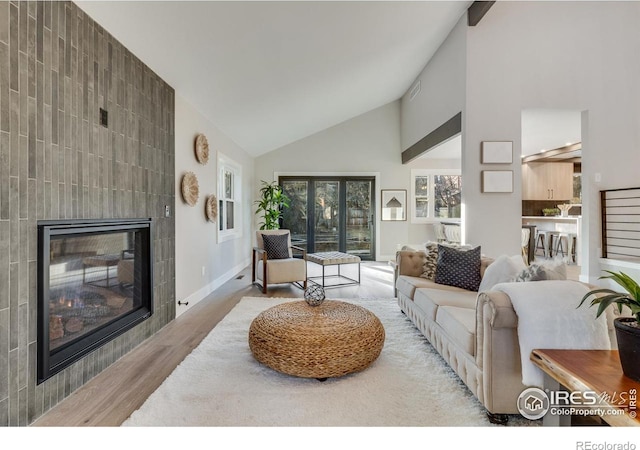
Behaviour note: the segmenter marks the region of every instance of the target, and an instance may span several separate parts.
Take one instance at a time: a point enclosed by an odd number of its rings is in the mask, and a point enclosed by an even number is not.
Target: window
[[[219,171],[218,184],[218,196],[219,206],[218,210],[219,230],[219,240],[223,241],[236,238],[242,236],[241,221],[239,217],[241,209],[238,207],[241,200],[241,171],[239,165],[221,155],[218,162]]]
[[[413,223],[424,223],[448,219],[461,219],[461,176],[459,170],[436,170],[416,169],[412,172],[411,200],[412,206],[411,217]]]

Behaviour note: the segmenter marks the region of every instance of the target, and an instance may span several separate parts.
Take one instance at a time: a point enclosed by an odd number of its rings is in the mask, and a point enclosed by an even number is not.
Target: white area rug
[[[379,317],[385,328],[386,338],[380,357],[368,368],[363,371],[323,382],[281,374],[259,363],[253,358],[248,345],[248,330],[253,318],[266,308],[285,302],[299,299],[278,299],[245,297],[238,304],[126,422],[122,426],[336,426],[491,426],[481,405],[421,334],[400,311],[395,299],[343,299],[367,308]],[[510,425],[532,425],[529,421],[515,416],[510,418]]]

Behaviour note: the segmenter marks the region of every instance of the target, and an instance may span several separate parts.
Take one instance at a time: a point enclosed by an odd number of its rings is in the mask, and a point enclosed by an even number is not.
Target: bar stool
[[[542,250],[545,258],[549,257],[550,252],[549,239],[550,239],[549,234],[553,232],[545,230],[536,230],[536,235],[535,254],[538,254],[538,250]]]
[[[547,232],[548,242],[547,241],[548,249],[548,257],[551,258],[556,254],[557,254],[557,244],[560,240],[559,238],[561,233],[557,231],[549,231]]]
[[[576,262],[575,255],[575,251],[577,236],[575,233],[559,233],[555,247],[555,251],[556,255],[562,253],[562,257],[570,256],[572,262]],[[565,254],[564,250],[565,246],[567,250]]]

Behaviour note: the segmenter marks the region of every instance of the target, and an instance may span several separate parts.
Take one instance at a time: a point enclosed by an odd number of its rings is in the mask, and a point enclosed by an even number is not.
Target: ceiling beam
[[[468,26],[476,26],[488,11],[493,5],[496,1],[474,1],[468,9]]]
[[[522,158],[522,163],[526,163],[540,160],[553,161],[571,161],[574,159],[563,158],[565,159],[559,158],[559,157],[565,154],[574,152],[581,149],[581,142],[569,145],[558,148],[544,152],[540,153],[533,154]]]
[[[461,132],[461,112],[460,112],[431,132],[409,148],[402,152],[402,164],[406,164],[436,146],[448,140]]]

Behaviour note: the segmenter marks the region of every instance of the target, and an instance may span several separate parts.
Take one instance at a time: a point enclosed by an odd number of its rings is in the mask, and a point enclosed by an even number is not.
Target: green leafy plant
[[[257,214],[262,214],[263,221],[260,224],[260,230],[268,230],[279,229],[279,223],[282,216],[283,208],[288,208],[290,200],[281,187],[275,181],[270,183],[261,180],[262,186],[260,190],[260,199],[253,202],[258,206],[255,212]]]
[[[590,306],[598,305],[596,316],[597,319],[611,304],[615,304],[621,314],[624,307],[628,307],[635,318],[636,322],[640,323],[640,285],[627,274],[620,272],[614,272],[606,270],[609,275],[600,277],[600,279],[611,279],[624,288],[625,292],[621,293],[608,288],[601,288],[592,290],[583,297],[578,307],[580,307],[589,297],[599,294],[606,294],[608,295],[597,296],[592,300]]]
[[[543,208],[542,211],[544,216],[556,216],[560,214],[560,209],[556,208]]]

